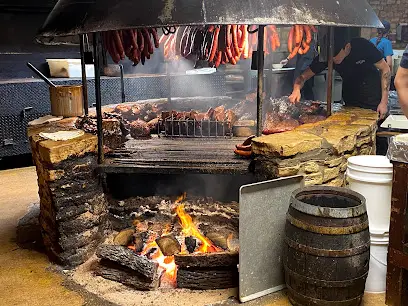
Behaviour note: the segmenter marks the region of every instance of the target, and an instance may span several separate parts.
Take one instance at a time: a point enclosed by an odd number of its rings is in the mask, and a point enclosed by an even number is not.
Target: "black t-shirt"
[[[403,56],[401,60],[400,66],[403,68],[408,69],[408,44],[403,54]]]
[[[381,77],[380,73],[374,64],[383,59],[381,52],[370,42],[363,38],[355,38],[350,41],[351,45],[351,50],[349,55],[344,59],[340,65],[334,65],[334,69],[340,74],[343,80],[343,89],[342,96],[347,106],[354,106],[376,110],[382,98],[381,81]],[[310,68],[316,75],[327,68],[327,62],[319,62],[319,57],[316,57],[310,67]]]

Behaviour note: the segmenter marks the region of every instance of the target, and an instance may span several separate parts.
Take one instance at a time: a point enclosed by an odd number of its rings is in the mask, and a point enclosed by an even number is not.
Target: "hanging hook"
[[[251,30],[251,27],[254,25],[248,25],[247,29],[248,33],[253,34],[258,32],[259,28],[255,28],[254,30]]]
[[[163,34],[167,36],[168,35],[177,33],[176,32],[176,28],[175,26],[171,26],[169,27],[162,27]]]

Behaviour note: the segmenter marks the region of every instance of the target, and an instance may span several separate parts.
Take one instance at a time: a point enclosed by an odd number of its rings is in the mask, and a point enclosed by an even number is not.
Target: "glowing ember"
[[[207,238],[203,235],[201,233],[197,228],[193,222],[191,216],[184,211],[184,205],[181,204],[176,207],[176,212],[178,216],[182,227],[182,231],[184,235],[189,236],[193,236],[198,239],[202,243],[198,249],[195,253],[207,253],[218,252],[222,250],[217,247]]]
[[[159,247],[155,241],[158,235],[151,235],[148,240],[140,255],[147,255],[152,249],[156,249],[152,254],[151,252],[150,258],[158,263],[160,268],[163,269],[164,272],[161,278],[161,283],[169,283],[174,288],[176,284],[176,276],[177,268],[174,261],[174,256],[164,256]]]

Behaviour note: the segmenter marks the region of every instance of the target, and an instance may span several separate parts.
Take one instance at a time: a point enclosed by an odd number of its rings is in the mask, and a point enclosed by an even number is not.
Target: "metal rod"
[[[257,61],[258,76],[257,83],[257,136],[262,136],[263,114],[263,100],[264,100],[263,96],[264,74],[264,30],[265,26],[261,25],[260,24],[258,32],[258,38]]]
[[[124,84],[124,70],[123,65],[119,65],[120,71],[121,90],[122,102],[123,103],[127,102],[126,101],[125,91]]]
[[[53,87],[58,87],[52,82],[43,74],[36,68],[30,63],[28,61],[27,66],[34,72],[43,80],[50,86]]]
[[[333,92],[333,83],[334,79],[333,74],[333,67],[334,45],[334,29],[333,27],[329,27],[328,36],[328,65],[327,86],[327,116],[329,116],[332,114]]]
[[[167,99],[167,103],[170,104],[171,102],[171,80],[170,73],[169,64],[170,63],[166,62],[166,70],[167,84],[168,90]]]
[[[95,77],[95,91],[96,103],[97,125],[98,149],[98,164],[103,164],[104,160],[103,141],[102,113],[101,89],[100,78],[100,45],[100,33],[97,32],[93,34],[94,61]]]
[[[80,46],[81,66],[82,80],[83,100],[83,105],[85,116],[88,116],[88,111],[89,107],[88,100],[88,90],[87,86],[86,69],[85,57],[84,40],[84,36],[82,33],[80,36],[79,34],[80,42]]]

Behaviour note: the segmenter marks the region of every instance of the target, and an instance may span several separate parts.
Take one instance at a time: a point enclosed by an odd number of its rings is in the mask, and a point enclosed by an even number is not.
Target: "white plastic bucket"
[[[372,293],[384,293],[386,290],[387,261],[387,259],[389,238],[388,233],[381,234],[376,235],[371,233],[370,257],[369,270],[368,276],[366,281],[365,292]]]
[[[389,230],[391,207],[391,197],[393,173],[393,166],[385,156],[363,155],[361,156],[353,156],[348,159],[348,165],[346,173],[350,189],[359,193],[366,198],[366,203],[370,229],[370,233],[381,233],[388,232]]]

